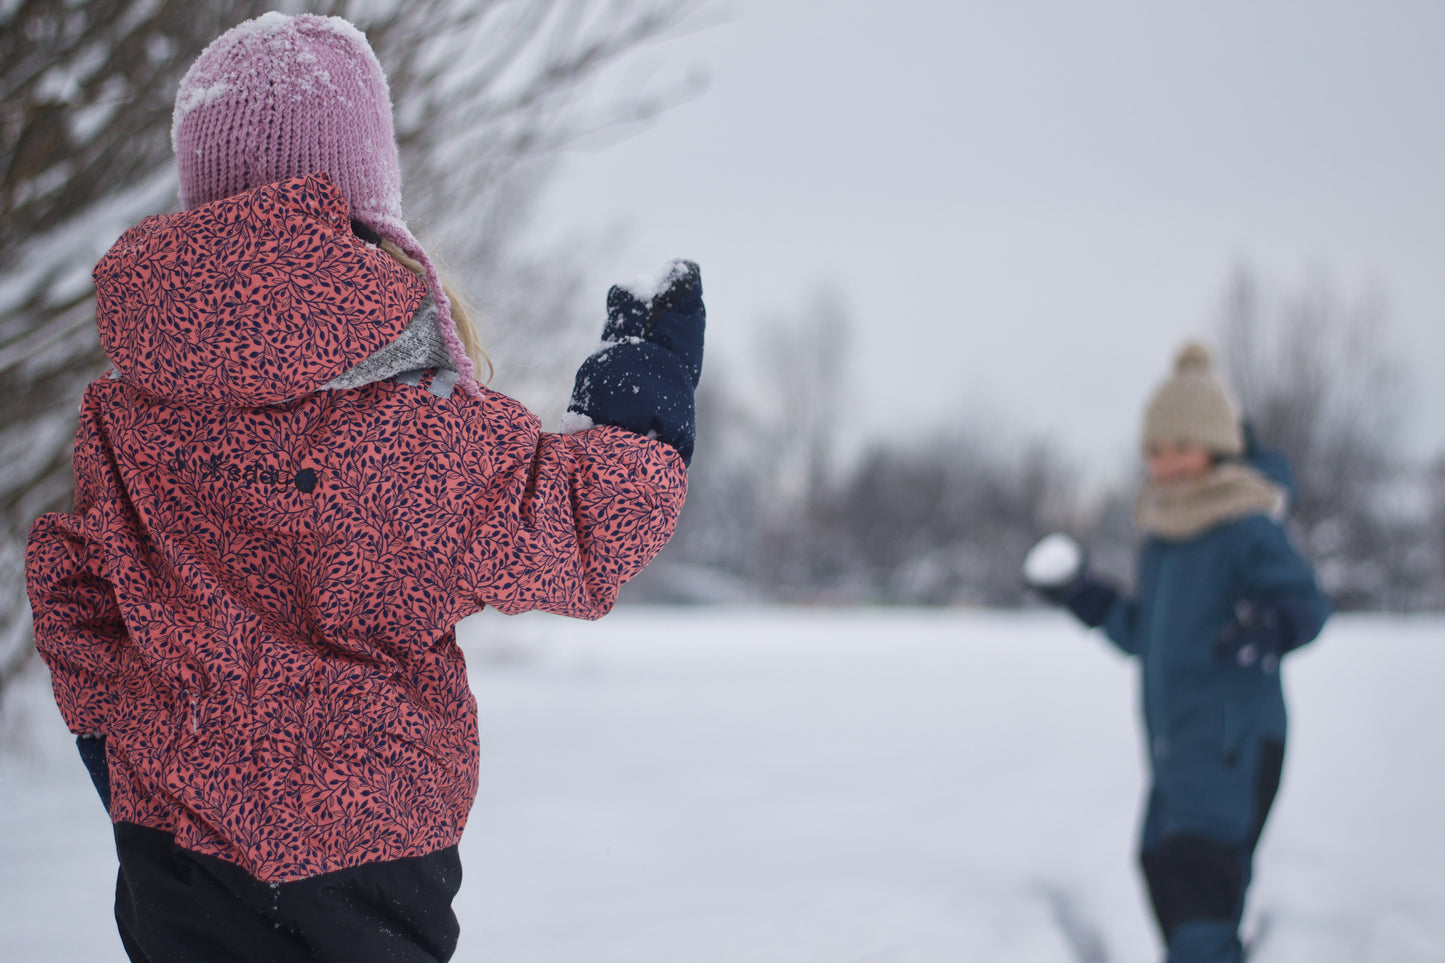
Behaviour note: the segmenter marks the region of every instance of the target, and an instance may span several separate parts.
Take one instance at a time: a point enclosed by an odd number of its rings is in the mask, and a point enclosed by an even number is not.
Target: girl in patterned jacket
[[[1147,752],[1152,778],[1138,855],[1170,963],[1238,963],[1243,954],[1238,932],[1255,849],[1279,784],[1285,748],[1286,712],[1278,665],[1284,654],[1315,639],[1330,611],[1308,563],[1294,550],[1281,524],[1289,493],[1284,459],[1255,449],[1204,347],[1190,344],[1179,354],[1175,371],[1155,392],[1145,413],[1142,440],[1149,473],[1137,501],[1136,520],[1144,535],[1133,597],[1088,574],[1077,546],[1057,534],[1040,543],[1025,563],[1025,577],[1047,598],[1070,609],[1086,626],[1103,628],[1111,642],[1140,662]]]
[[[112,818],[120,864],[115,918],[131,960],[447,960],[459,934],[450,903],[461,881],[457,845],[478,785],[477,713],[453,627],[485,606],[598,618],[668,540],[684,498],[705,323],[699,274],[694,264],[674,261],[652,292],[610,291],[603,346],[579,370],[564,434],[545,433],[524,406],[477,384],[475,334],[401,216],[399,169],[386,79],[364,36],[343,19],[269,14],[228,31],[203,52],[181,83],[173,121],[183,212],[147,219],[124,234],[95,269],[98,332],[113,369],[86,389],[75,448],[75,512],[43,515],[31,529],[26,572],[38,648],[51,670],[55,695]]]

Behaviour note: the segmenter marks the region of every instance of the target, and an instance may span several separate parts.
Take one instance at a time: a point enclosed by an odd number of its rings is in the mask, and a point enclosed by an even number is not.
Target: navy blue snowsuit
[[[1255,847],[1279,784],[1286,734],[1286,711],[1279,673],[1221,658],[1214,643],[1236,618],[1236,605],[1242,600],[1270,613],[1284,652],[1315,639],[1330,611],[1310,567],[1293,548],[1279,522],[1258,514],[1220,523],[1185,541],[1148,537],[1139,554],[1137,592],[1132,599],[1109,591],[1084,619],[1105,629],[1112,643],[1140,660],[1147,745],[1153,778],[1140,841],[1140,860],[1171,963],[1236,963],[1242,955],[1238,932]],[[1273,463],[1255,466],[1286,484]]]

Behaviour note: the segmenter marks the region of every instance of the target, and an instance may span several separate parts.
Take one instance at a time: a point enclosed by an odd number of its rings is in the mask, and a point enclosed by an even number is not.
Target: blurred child
[[[31,529],[26,570],[38,647],[51,670],[55,695],[112,818],[120,865],[115,917],[131,960],[447,960],[457,944],[458,843],[478,786],[477,716],[453,627],[485,606],[597,618],[669,538],[684,498],[705,317],[697,266],[675,261],[652,291],[610,293],[603,347],[582,365],[571,405],[572,434],[546,434],[523,406],[476,383],[476,334],[402,217],[399,165],[386,78],[363,34],[340,18],[269,14],[231,29],[205,49],[180,84],[173,121],[183,212],[149,219],[125,233],[95,269],[99,338],[114,368],[86,389],[75,448],[76,511],[42,516]]]
[[[1144,718],[1152,781],[1138,854],[1170,963],[1236,963],[1243,955],[1238,933],[1255,849],[1278,787],[1285,749],[1286,714],[1278,667],[1282,655],[1316,638],[1330,610],[1309,566],[1291,545],[1281,524],[1288,499],[1287,472],[1277,456],[1251,452],[1238,415],[1203,346],[1189,344],[1179,354],[1174,373],[1157,389],[1146,409],[1141,439],[1148,473],[1137,501],[1136,521],[1144,536],[1133,598],[1088,574],[1082,552],[1062,536],[1049,536],[1026,559],[1025,578],[1045,597],[1068,608],[1089,627],[1103,627],[1111,641],[1141,662]]]

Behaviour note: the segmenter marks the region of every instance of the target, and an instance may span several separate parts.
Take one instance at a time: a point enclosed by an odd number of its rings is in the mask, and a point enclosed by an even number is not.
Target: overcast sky
[[[735,370],[755,364],[768,319],[799,313],[820,288],[836,288],[857,326],[850,350],[855,389],[841,415],[859,433],[910,432],[948,420],[988,419],[1000,434],[1052,438],[1093,471],[1131,458],[1141,405],[1183,338],[1212,333],[1228,280],[1242,263],[1280,292],[1300,290],[1312,273],[1327,272],[1345,297],[1384,293],[1399,353],[1410,360],[1415,390],[1407,436],[1415,452],[1445,447],[1445,3],[1248,0],[962,3],[909,0],[723,0],[724,22],[649,51],[627,76],[649,69],[664,80],[701,67],[711,77],[707,91],[632,139],[570,157],[542,209],[542,233],[626,227],[625,240],[599,267],[594,286],[647,273],[669,256],[684,255],[701,262],[707,295],[710,357]]]

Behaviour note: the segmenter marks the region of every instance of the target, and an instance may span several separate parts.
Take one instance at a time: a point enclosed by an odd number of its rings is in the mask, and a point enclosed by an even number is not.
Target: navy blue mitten
[[[1283,599],[1267,604],[1241,599],[1236,603],[1234,620],[1220,631],[1213,644],[1213,655],[1217,661],[1242,667],[1256,666],[1267,674],[1277,671],[1281,655],[1298,647],[1295,615],[1297,603],[1289,599]]]
[[[111,791],[104,736],[78,736],[76,741],[81,759],[87,770],[105,808],[109,812]]]
[[[1068,591],[1059,599],[1060,603],[1066,607],[1084,624],[1091,628],[1097,628],[1103,624],[1118,597],[1118,590],[1111,585],[1086,573],[1069,586]]]
[[[692,261],[676,260],[668,265],[655,289],[649,294],[614,285],[607,295],[608,319],[603,329],[603,346],[583,362],[578,371],[568,411],[570,416],[583,416],[592,423],[617,426],[670,444],[689,465],[695,442],[694,393],[700,377],[704,342],[705,316],[699,266]]]

